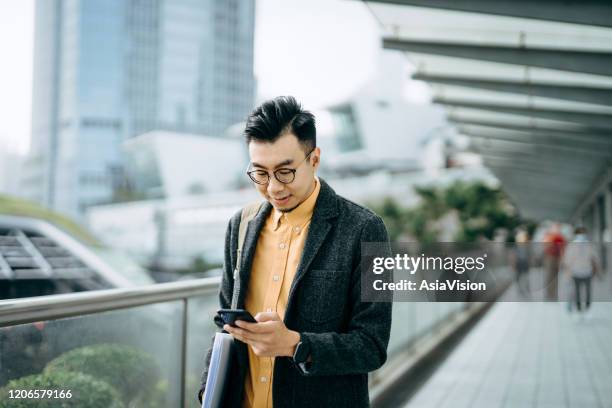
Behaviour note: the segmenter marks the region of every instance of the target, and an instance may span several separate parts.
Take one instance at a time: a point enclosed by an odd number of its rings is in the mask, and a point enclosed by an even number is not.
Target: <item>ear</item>
[[[320,156],[321,152],[319,147],[316,147],[314,151],[311,154],[311,163],[316,171],[316,169],[317,169],[320,164]]]

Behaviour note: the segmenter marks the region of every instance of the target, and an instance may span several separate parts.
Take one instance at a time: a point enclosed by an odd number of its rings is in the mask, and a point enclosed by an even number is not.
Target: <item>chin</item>
[[[280,206],[275,203],[275,200],[270,197],[266,195],[265,197],[268,202],[278,211],[283,212],[290,212],[300,204],[296,202],[296,201],[294,196],[291,196],[289,200],[285,203]]]
[[[280,212],[290,212],[296,208],[297,208],[298,205],[294,205],[290,204],[289,205],[282,207],[277,207],[276,209]]]

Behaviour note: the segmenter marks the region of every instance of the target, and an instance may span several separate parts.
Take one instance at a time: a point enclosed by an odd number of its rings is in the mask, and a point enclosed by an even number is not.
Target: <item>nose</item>
[[[284,188],[284,184],[280,183],[275,177],[271,177],[267,188],[268,193],[270,196],[277,197],[282,192]]]

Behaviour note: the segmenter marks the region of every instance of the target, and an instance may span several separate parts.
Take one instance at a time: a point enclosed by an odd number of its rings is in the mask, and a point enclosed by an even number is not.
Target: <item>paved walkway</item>
[[[612,407],[612,302],[599,302],[592,305],[590,315],[584,320],[578,319],[576,313],[568,313],[565,303],[522,303],[498,302],[471,331],[424,385],[405,406],[410,408],[447,407],[459,408],[466,407],[569,408]],[[595,281],[595,285],[604,285],[610,282]]]

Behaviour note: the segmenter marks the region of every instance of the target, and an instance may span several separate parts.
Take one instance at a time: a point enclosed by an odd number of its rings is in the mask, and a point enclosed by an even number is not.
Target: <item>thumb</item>
[[[276,321],[281,321],[280,317],[277,312],[259,312],[254,317],[257,322]]]

